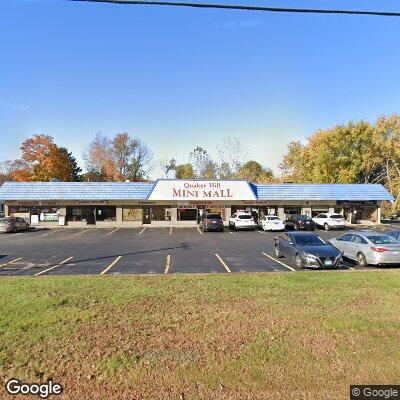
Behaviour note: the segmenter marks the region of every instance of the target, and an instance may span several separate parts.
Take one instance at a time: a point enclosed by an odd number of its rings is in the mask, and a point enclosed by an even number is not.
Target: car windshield
[[[207,218],[205,219],[218,220],[222,219],[220,214],[209,214],[205,217]]]
[[[377,244],[385,244],[400,243],[392,237],[391,237],[387,235],[368,235],[370,236],[366,236],[372,243]]]
[[[4,224],[11,221],[9,218],[0,218],[0,224]]]
[[[254,218],[250,215],[239,215],[238,217],[239,219],[243,219],[248,220]]]
[[[300,246],[317,246],[326,245],[326,241],[325,243],[319,236],[313,235],[302,235],[294,238],[296,244]]]
[[[332,214],[330,217],[330,218],[335,219],[342,219],[343,217],[339,214]]]

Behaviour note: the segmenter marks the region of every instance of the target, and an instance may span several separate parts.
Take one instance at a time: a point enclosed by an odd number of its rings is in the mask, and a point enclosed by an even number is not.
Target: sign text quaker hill
[[[255,196],[249,185],[246,181],[219,181],[173,180],[158,180],[148,200],[234,200],[254,200]]]

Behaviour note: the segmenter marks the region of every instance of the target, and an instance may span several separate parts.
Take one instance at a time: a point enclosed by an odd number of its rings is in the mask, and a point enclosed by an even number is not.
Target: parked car
[[[399,213],[396,213],[389,215],[389,219],[394,221],[396,220],[400,220],[400,215]]]
[[[343,262],[342,253],[331,245],[326,242],[319,236],[313,233],[299,232],[285,232],[274,238],[275,254],[277,258],[286,257],[294,259],[295,263],[298,268],[304,268],[308,267],[315,268],[334,268],[341,267]]]
[[[229,219],[229,227],[232,229],[248,229],[255,230],[256,226],[254,219],[250,213],[244,212],[238,212],[233,214],[232,214]]]
[[[313,218],[313,221],[317,226],[322,227],[327,231],[331,229],[342,229],[346,228],[346,222],[345,217],[344,219],[342,215],[335,213],[322,213],[317,215],[317,216]]]
[[[283,221],[276,216],[268,215],[266,215],[261,218],[259,222],[259,226],[265,231],[281,231],[285,230],[285,225],[284,221]]]
[[[216,213],[211,214],[211,213],[205,215],[201,222],[202,231],[204,232],[214,230],[222,232],[224,229],[223,220],[220,214]]]
[[[291,228],[295,230],[313,230],[315,229],[315,225],[313,221],[309,216],[305,215],[304,215],[292,214],[294,215],[289,215],[285,221],[285,224],[287,228]]]
[[[18,217],[3,217],[5,218],[0,218],[0,232],[16,232],[19,230],[28,230],[30,226],[28,221],[22,218]]]
[[[395,230],[387,232],[387,236],[388,235],[399,241],[400,241],[400,231],[398,230]]]
[[[357,233],[349,234],[345,234],[337,238],[329,240],[331,244],[343,253],[344,256],[356,261],[361,266],[385,264],[396,264],[400,263],[400,242],[391,236],[375,231],[358,231]]]

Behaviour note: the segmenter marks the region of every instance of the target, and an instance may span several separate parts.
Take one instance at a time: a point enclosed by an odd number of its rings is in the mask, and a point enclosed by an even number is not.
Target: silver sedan
[[[345,257],[356,261],[361,266],[385,264],[400,264],[400,242],[395,239],[394,238],[382,233],[374,231],[359,231],[355,233],[346,233],[338,238],[332,239],[329,242],[335,247],[342,252]]]
[[[25,219],[18,217],[7,217],[3,218],[0,218],[0,232],[16,232],[19,230],[28,230],[29,228],[29,224]]]

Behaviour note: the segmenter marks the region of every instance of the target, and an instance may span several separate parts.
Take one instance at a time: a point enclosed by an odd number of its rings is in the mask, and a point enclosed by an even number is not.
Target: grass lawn
[[[390,384],[399,383],[400,369],[400,270],[383,270],[377,271],[280,273],[238,275],[104,276],[82,276],[22,278],[0,278],[0,377],[3,382],[14,376],[26,382],[42,382],[50,378],[63,385],[65,399],[325,399],[348,399],[349,384],[373,383]],[[0,398],[7,398],[2,384]]]

